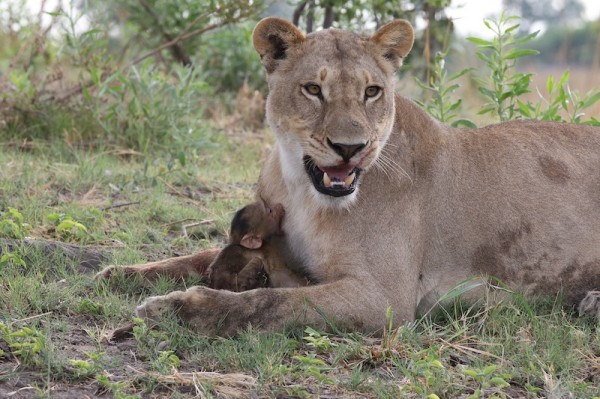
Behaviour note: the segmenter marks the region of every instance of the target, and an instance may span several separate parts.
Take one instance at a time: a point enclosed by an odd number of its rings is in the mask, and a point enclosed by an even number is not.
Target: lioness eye
[[[305,87],[306,90],[309,94],[317,96],[320,95],[321,91],[321,87],[315,84],[307,84]]]
[[[370,86],[366,88],[365,92],[365,96],[368,98],[374,97],[379,94],[380,90],[381,90],[380,87],[376,86]]]

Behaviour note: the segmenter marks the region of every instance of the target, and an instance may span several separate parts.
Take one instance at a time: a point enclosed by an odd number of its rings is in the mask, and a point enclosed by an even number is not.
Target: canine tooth
[[[352,173],[344,179],[344,182],[347,187],[348,187],[352,184],[355,179],[356,175],[356,173]]]
[[[331,183],[332,183],[330,178],[327,173],[324,173],[323,178],[323,182],[324,186],[328,188],[331,187]]]

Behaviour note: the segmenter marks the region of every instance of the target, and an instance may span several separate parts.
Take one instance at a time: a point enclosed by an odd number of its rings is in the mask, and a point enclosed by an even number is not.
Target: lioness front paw
[[[161,316],[167,313],[167,312],[176,310],[174,307],[174,300],[170,297],[173,293],[165,296],[155,296],[147,298],[143,303],[136,308],[136,313],[137,317],[144,319],[149,326],[153,326],[156,325]]]
[[[600,320],[600,291],[589,291],[582,301],[580,303],[578,307],[579,315],[582,316],[586,315],[598,317]]]

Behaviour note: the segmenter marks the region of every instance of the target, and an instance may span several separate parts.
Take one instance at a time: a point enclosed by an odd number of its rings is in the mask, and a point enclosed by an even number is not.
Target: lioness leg
[[[109,278],[116,269],[122,269],[126,275],[141,275],[144,279],[152,281],[161,275],[179,279],[194,276],[205,276],[207,268],[220,251],[220,249],[214,248],[205,250],[192,255],[177,257],[149,263],[123,266],[117,266],[111,265],[96,274],[96,279],[104,279]]]
[[[176,291],[164,296],[150,297],[136,309],[138,316],[154,324],[164,312],[173,311],[182,319],[203,335],[230,336],[251,324],[261,330],[280,331],[287,326],[310,325],[319,328],[328,328],[331,321],[337,328],[343,328],[373,332],[381,331],[386,322],[386,306],[392,306],[394,311],[394,324],[397,325],[414,319],[414,302],[404,303],[408,306],[397,306],[403,299],[410,300],[409,294],[393,306],[386,297],[370,289],[369,284],[352,279],[346,279],[332,283],[296,288],[264,288],[239,293],[196,286],[184,291]]]

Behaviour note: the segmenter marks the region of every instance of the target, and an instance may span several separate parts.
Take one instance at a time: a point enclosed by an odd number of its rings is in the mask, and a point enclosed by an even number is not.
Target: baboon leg
[[[118,269],[122,269],[126,275],[139,275],[145,279],[150,281],[154,280],[160,276],[167,276],[173,278],[181,279],[193,276],[206,276],[206,271],[208,267],[220,251],[218,248],[212,248],[190,255],[172,258],[159,261],[140,264],[121,266],[110,265],[96,274],[96,280],[107,279]]]

